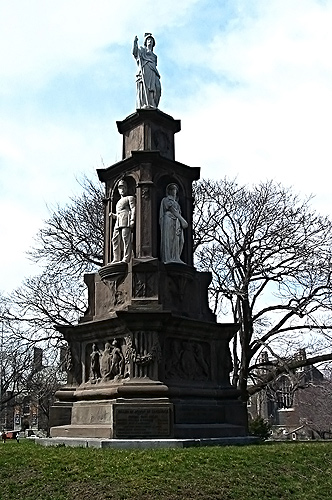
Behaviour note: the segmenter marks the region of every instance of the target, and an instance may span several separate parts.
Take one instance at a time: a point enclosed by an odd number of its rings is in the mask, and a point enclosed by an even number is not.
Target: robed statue
[[[184,229],[188,228],[188,224],[181,214],[181,208],[178,202],[178,196],[179,188],[177,184],[171,182],[166,189],[166,195],[163,199],[160,206],[160,214],[159,218],[161,233],[161,245],[160,250],[162,263],[185,263],[180,259],[184,244]]]
[[[160,75],[157,69],[157,56],[154,54],[153,49],[155,45],[155,40],[151,33],[145,33],[144,40],[144,46],[138,47],[138,39],[136,35],[133,46],[133,54],[137,62],[138,67],[138,71],[136,75],[136,83],[137,87],[136,104],[137,109],[150,107],[157,108],[160,100],[161,92]]]

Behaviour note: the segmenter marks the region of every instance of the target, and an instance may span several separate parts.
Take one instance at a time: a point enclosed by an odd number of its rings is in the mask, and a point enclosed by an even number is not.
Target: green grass
[[[121,450],[55,447],[43,447],[22,439],[19,444],[12,440],[0,445],[0,500],[37,500],[72,500],[141,499],[238,500],[290,500],[332,500],[332,443],[286,443],[243,446],[148,450]]]

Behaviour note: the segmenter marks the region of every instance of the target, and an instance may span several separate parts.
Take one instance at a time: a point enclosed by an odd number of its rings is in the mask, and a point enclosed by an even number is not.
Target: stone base
[[[136,438],[140,439],[155,438],[169,438],[173,436],[173,405],[166,399],[128,401],[122,400],[79,401],[74,403],[72,413],[71,425],[65,425],[52,427],[50,432],[52,437],[98,438],[104,438],[127,439]]]
[[[242,403],[238,401],[227,401],[207,400],[171,401],[167,398],[157,398],[153,399],[143,398],[132,399],[118,398],[111,400],[85,400],[77,401],[73,404],[71,421],[71,425],[59,425],[51,427],[51,437],[64,438],[134,439],[164,439],[168,438],[189,439],[197,439],[235,437],[247,436],[246,414]]]
[[[70,385],[57,392],[56,397],[63,407],[72,402],[71,420],[52,420],[51,437],[131,439],[164,439],[169,438],[192,439],[234,437],[247,435],[247,407],[239,399],[240,393],[229,384],[229,372],[231,368],[231,357],[228,343],[238,326],[233,324],[218,324],[181,317],[160,311],[151,312],[143,311],[117,311],[113,318],[100,321],[85,322],[75,327],[60,327],[70,346],[72,365]],[[92,350],[97,348],[100,354],[101,364],[112,359],[113,354],[105,355],[107,345],[116,345],[115,352],[120,361],[116,367],[118,372],[115,376],[112,371],[106,375],[92,373],[91,360]],[[59,408],[55,408],[56,414],[61,417]]]
[[[49,424],[51,428],[54,426],[61,426],[70,424],[71,420],[73,402],[55,402],[50,409],[50,413]]]
[[[196,447],[215,446],[250,445],[259,443],[261,439],[252,436],[238,437],[211,438],[207,439],[147,439],[141,440],[137,439],[127,440],[103,439],[97,439],[91,438],[87,439],[81,438],[71,438],[61,437],[35,439],[35,443],[44,446],[64,446],[77,447],[100,448],[131,449],[173,448],[183,448]]]
[[[232,437],[242,437],[246,436],[245,428],[240,426],[225,424],[175,424],[174,427],[174,437],[181,439],[202,439]]]

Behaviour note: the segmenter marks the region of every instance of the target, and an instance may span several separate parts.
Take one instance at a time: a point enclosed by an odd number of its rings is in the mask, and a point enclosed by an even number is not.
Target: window
[[[284,376],[279,379],[278,384],[277,395],[277,399],[278,409],[284,409],[291,408],[293,405],[293,394],[292,385],[288,377]]]

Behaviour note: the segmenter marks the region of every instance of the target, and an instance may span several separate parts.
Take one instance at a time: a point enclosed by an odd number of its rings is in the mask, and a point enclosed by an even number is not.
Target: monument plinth
[[[192,183],[199,178],[199,170],[175,161],[174,134],[180,131],[180,122],[152,106],[148,96],[149,105],[143,102],[140,109],[116,125],[123,138],[123,159],[109,168],[98,170],[99,179],[105,183],[104,265],[98,273],[85,275],[88,291],[88,309],[77,326],[57,327],[68,343],[68,384],[57,393],[58,402],[53,406],[51,436],[63,437],[127,439],[174,438],[212,438],[245,436],[247,431],[246,407],[239,399],[239,392],[230,385],[229,377],[232,367],[229,343],[239,327],[235,324],[220,324],[208,306],[208,287],[211,280],[211,274],[199,272],[193,267],[193,204]],[[144,90],[144,70],[138,80],[140,96]]]

